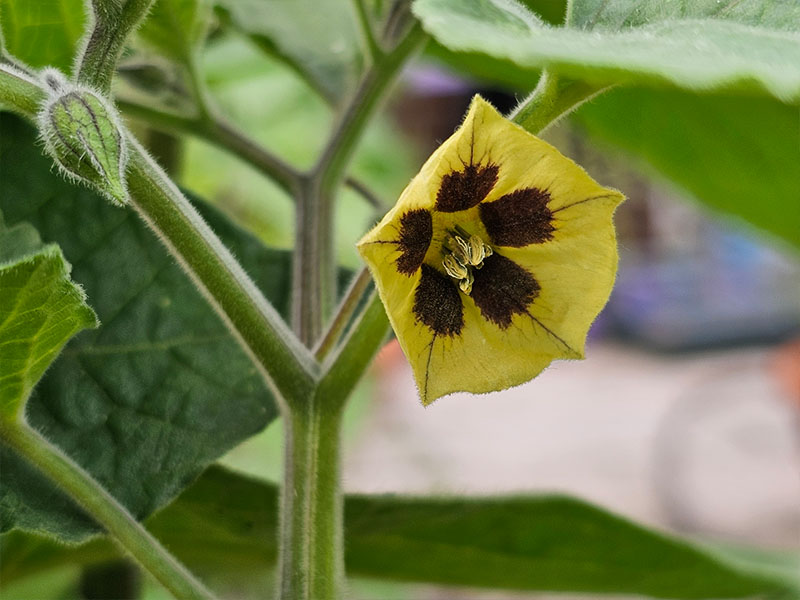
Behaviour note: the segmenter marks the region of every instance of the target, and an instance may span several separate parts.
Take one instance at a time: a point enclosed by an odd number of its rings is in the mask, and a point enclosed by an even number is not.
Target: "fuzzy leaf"
[[[36,388],[28,404],[28,420],[96,478],[139,518],[147,515],[177,495],[205,466],[273,420],[277,409],[260,376],[224,326],[165,249],[133,211],[113,207],[89,190],[68,184],[51,171],[50,160],[40,154],[33,129],[5,113],[0,116],[0,164],[4,165],[0,185],[0,207],[11,225],[28,220],[47,241],[57,241],[73,265],[73,279],[83,285],[103,324],[97,331],[81,336],[67,347]],[[74,505],[24,462],[3,449],[0,488],[0,532],[15,527],[44,532],[77,541],[97,529]],[[216,211],[205,210],[208,220],[282,312],[286,310],[290,259],[288,253],[265,249],[256,239],[232,225]]]
[[[751,2],[704,0],[690,3],[654,0],[632,3],[626,0],[576,0],[572,6],[572,22],[566,27],[550,27],[513,0],[417,0],[413,8],[428,32],[451,50],[483,53],[500,58],[507,58],[522,66],[537,68],[547,67],[560,74],[602,85],[615,83],[671,85],[694,90],[719,89],[766,93],[785,101],[800,101],[800,4],[792,0],[755,0]]]
[[[676,90],[625,89],[614,91],[582,107],[574,117],[590,134],[600,140],[610,142],[650,165],[715,211],[742,219],[756,228],[774,235],[800,249],[800,144],[797,139],[800,128],[800,110],[769,98],[724,96],[699,96]]]
[[[84,291],[69,279],[70,267],[56,244],[42,245],[35,230],[29,224],[19,224],[11,228],[6,228],[0,211],[0,419],[11,422],[20,421],[24,416],[25,405],[33,388],[69,339],[84,329],[97,327],[97,319],[91,308],[86,304]]]
[[[796,590],[796,577],[768,573],[744,560],[730,561],[721,554],[692,543],[651,530],[579,500],[553,495],[482,498],[417,498],[358,495],[345,498],[346,561],[348,574],[387,579],[512,590],[628,594],[677,599],[760,597],[786,590]],[[229,582],[270,569],[276,560],[278,490],[275,486],[213,467],[173,504],[150,520],[148,526],[186,565],[207,577]],[[26,559],[0,566],[0,580],[11,581],[37,575],[54,566],[95,562],[115,556],[113,546],[103,539],[70,551],[33,538],[16,534],[1,541],[7,548],[25,552]]]

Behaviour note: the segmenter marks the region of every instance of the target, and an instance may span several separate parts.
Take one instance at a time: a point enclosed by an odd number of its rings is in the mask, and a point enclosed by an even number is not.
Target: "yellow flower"
[[[382,221],[359,242],[359,250],[371,270],[395,333],[411,365],[424,405],[455,391],[481,393],[503,389],[531,380],[556,358],[583,358],[586,335],[591,324],[608,299],[614,281],[618,257],[612,219],[615,207],[625,199],[620,192],[601,187],[581,168],[547,144],[501,116],[490,104],[476,95],[462,126],[436,150]]]

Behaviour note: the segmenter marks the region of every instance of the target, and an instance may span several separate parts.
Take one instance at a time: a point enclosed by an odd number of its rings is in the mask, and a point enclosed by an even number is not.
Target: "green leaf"
[[[337,0],[295,0],[288,2],[281,0],[217,0],[220,12],[232,27],[248,36],[264,51],[282,60],[298,72],[314,89],[331,102],[335,102],[351,89],[359,73],[361,62],[358,27],[350,3]]]
[[[692,2],[666,2],[662,0],[639,0],[635,3],[628,0],[575,0],[572,7],[571,22],[577,28],[615,31],[630,27],[635,27],[659,21],[710,18],[769,28],[777,30],[798,31],[800,11],[795,0],[752,0],[745,2],[738,0],[692,0]]]
[[[678,599],[752,597],[789,589],[794,581],[747,566],[746,561],[729,562],[722,554],[645,528],[576,499],[560,496],[437,499],[390,496],[349,496],[345,508],[347,563],[348,574],[450,585],[489,587],[515,590],[631,594]],[[277,487],[215,467],[210,469],[174,503],[150,520],[147,527],[189,566],[208,577],[232,580],[270,568],[276,559],[276,525],[278,494]],[[33,558],[0,568],[0,579],[10,582],[67,562],[93,562],[111,556],[114,550],[107,541],[95,541],[69,553],[54,547],[32,544],[29,538],[16,537],[3,542],[7,547],[24,548]]]
[[[84,329],[97,327],[97,319],[91,308],[86,304],[84,291],[69,279],[70,269],[57,245],[42,245],[35,230],[28,224],[20,224],[11,228],[6,228],[0,211],[0,330],[0,419],[10,422],[16,422],[23,418],[25,405],[33,388],[70,338]]]
[[[84,31],[85,19],[85,12],[82,0],[0,0],[0,31],[4,39],[6,48],[10,54],[34,67],[54,66],[69,73],[77,45]]]
[[[528,92],[534,88],[540,75],[540,70],[521,66],[508,59],[499,58],[479,52],[454,52],[432,39],[426,47],[426,54],[471,78],[517,91]],[[520,0],[530,11],[547,23],[555,26],[563,24],[566,12],[566,0]]]
[[[6,227],[3,218],[2,212],[0,212],[0,265],[13,262],[41,250],[44,246],[37,230],[28,223],[22,223],[10,228]]]
[[[705,0],[690,3],[653,0],[632,3],[627,0],[575,0],[572,6],[572,26],[550,27],[513,0],[417,0],[413,9],[428,32],[451,50],[483,53],[499,58],[509,59],[522,66],[534,68],[548,67],[557,73],[599,84],[667,84],[694,90],[720,89],[766,93],[788,102],[800,100],[800,6],[795,0],[754,0],[750,2]]]
[[[188,64],[204,39],[207,31],[210,14],[210,5],[208,0],[157,0],[138,32],[140,38],[146,43],[165,56],[180,63]]]
[[[276,417],[276,407],[259,374],[222,323],[160,243],[133,211],[115,208],[86,188],[70,185],[51,172],[51,162],[40,154],[33,129],[7,114],[0,116],[0,165],[0,207],[11,225],[24,221],[32,223],[47,241],[57,241],[73,265],[73,279],[83,285],[103,325],[96,331],[81,336],[68,346],[36,388],[28,404],[28,421],[97,479],[137,517],[144,517],[174,498],[206,465],[264,427]],[[96,530],[96,526],[30,466],[4,449],[0,455],[3,475],[0,485],[0,532],[15,527],[44,532],[75,541]],[[231,224],[217,212],[205,208],[205,216],[280,311],[288,310],[290,254],[265,249],[257,240]]]
[[[798,140],[799,110],[768,98],[721,96],[699,96],[673,90],[656,92],[644,89],[627,89],[612,92],[582,107],[574,117],[592,136],[611,143],[641,158],[714,210],[733,215],[800,248],[800,144]]]

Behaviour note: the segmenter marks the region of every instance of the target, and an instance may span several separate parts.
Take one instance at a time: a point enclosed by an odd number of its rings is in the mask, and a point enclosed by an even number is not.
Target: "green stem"
[[[320,180],[320,190],[323,195],[330,193],[338,186],[344,176],[345,170],[362,135],[366,125],[373,115],[391,84],[395,81],[400,70],[414,52],[418,51],[426,37],[419,23],[415,23],[402,41],[369,70],[364,76],[350,103],[340,117],[312,172],[314,176]]]
[[[92,18],[91,30],[85,35],[83,48],[76,61],[75,76],[78,81],[92,87],[103,94],[110,95],[111,84],[118,60],[125,44],[126,39],[146,14],[154,0],[128,0],[122,3],[112,0],[91,0]]]
[[[288,600],[334,600],[340,596],[343,576],[342,496],[339,487],[339,453],[341,418],[346,399],[363,370],[354,378],[337,369],[338,377],[329,378],[330,385],[321,385],[303,402],[289,402],[283,415],[286,429],[285,452],[285,470],[281,516],[279,588],[281,598]],[[333,246],[333,198],[335,191],[344,178],[346,167],[369,119],[402,66],[424,38],[417,25],[396,47],[368,70],[351,101],[338,121],[328,142],[312,172],[304,179],[297,203],[297,231],[293,284],[293,324],[301,340],[309,347],[319,338],[333,298],[335,265]],[[342,313],[331,327],[335,330],[343,327],[353,302],[347,301],[342,305]],[[360,356],[369,349],[367,343],[363,350],[347,345],[351,354]],[[320,356],[326,355],[333,342],[323,340]],[[353,297],[363,281],[359,277]]]
[[[379,61],[384,54],[383,50],[376,39],[370,18],[364,0],[352,0],[354,9],[358,18],[364,47],[366,53],[374,63]]]
[[[343,500],[339,484],[340,456],[341,405],[334,407],[324,398],[316,396],[301,410],[293,411],[285,420],[285,470],[282,496],[279,568],[279,597],[283,600],[337,600],[341,597],[344,575],[343,535]]]
[[[596,85],[581,81],[565,79],[544,69],[536,88],[532,93],[511,112],[509,118],[530,132],[536,134],[540,133],[585,102],[608,88],[607,86]]]
[[[342,496],[339,484],[341,418],[347,397],[366,369],[388,332],[388,319],[378,296],[375,292],[340,348],[326,363],[327,371],[310,402],[301,406],[292,406],[285,420],[285,475],[282,498],[279,575],[281,600],[336,600],[340,598],[344,569],[343,561]],[[359,289],[360,276],[351,289]]]
[[[215,144],[254,167],[273,181],[282,189],[293,196],[296,192],[301,176],[300,172],[289,164],[270,152],[235,126],[218,116],[210,120],[205,120],[165,111],[134,102],[120,99],[116,104],[125,115],[144,121],[152,127],[178,133],[186,134]]]
[[[219,116],[214,117],[213,122],[205,122],[196,118],[166,111],[125,99],[117,99],[116,105],[126,116],[143,121],[152,128],[174,133],[189,135],[209,142],[225,150],[256,169],[274,182],[294,199],[303,177],[299,170],[267,150],[258,142],[234,125]],[[359,194],[367,202],[378,210],[385,210],[386,206],[364,183],[352,177],[347,177],[344,183]]]
[[[314,349],[315,358],[319,361],[323,360],[335,346],[359,305],[364,294],[372,280],[371,275],[366,267],[363,267],[359,273],[355,276],[349,288],[336,311],[334,316],[325,333]]]
[[[300,186],[301,175],[299,171],[275,155],[267,151],[257,142],[242,132],[236,127],[225,120],[217,118],[204,127],[200,135],[207,140],[219,145],[250,164],[256,167],[290,195],[295,196]]]
[[[375,192],[362,182],[352,177],[347,177],[344,182],[344,183],[359,195],[378,212],[378,216],[381,217],[388,209],[387,205],[375,193]]]
[[[364,373],[389,333],[389,322],[383,304],[375,290],[368,300],[356,323],[352,327],[343,343],[338,347],[335,353],[329,356],[323,365],[323,373],[318,386],[318,395],[334,406],[339,404],[344,405],[350,393]]]
[[[12,448],[51,479],[105,528],[113,539],[171,592],[176,598],[184,600],[213,599],[213,595],[181,564],[94,479],[58,449],[24,423],[0,423],[0,438]]]
[[[280,316],[255,286],[240,266],[184,196],[130,135],[131,156],[128,171],[128,182],[132,205],[158,235],[170,251],[179,261],[209,302],[217,311],[272,386],[278,397],[288,400],[308,397],[315,384],[316,362],[308,350],[301,345],[288,329]]]
[[[310,346],[316,342],[321,334],[323,324],[331,312],[335,295],[335,253],[333,245],[333,201],[336,190],[344,178],[347,166],[369,120],[403,65],[420,46],[425,37],[419,24],[415,24],[402,41],[390,52],[386,54],[366,72],[352,99],[340,117],[299,198],[296,220],[297,225],[293,277],[293,325],[301,340]]]
[[[46,96],[40,85],[40,82],[31,75],[9,64],[0,64],[0,106],[17,113],[29,119],[33,120]]]

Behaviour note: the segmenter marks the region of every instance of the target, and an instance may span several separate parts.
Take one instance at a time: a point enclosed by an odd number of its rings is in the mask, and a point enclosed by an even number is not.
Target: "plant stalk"
[[[133,137],[129,136],[131,155],[128,171],[128,182],[132,205],[177,259],[209,302],[216,310],[272,387],[277,397],[288,401],[308,397],[315,384],[317,364],[310,352],[298,342],[279,315],[256,287],[239,264],[202,219],[194,208],[157,165],[142,149]]]
[[[353,279],[324,335],[314,348],[315,359],[322,362],[335,347],[346,327],[352,318],[372,280],[371,275],[366,267],[362,268]]]
[[[375,36],[367,6],[365,4],[365,0],[352,0],[353,7],[359,22],[361,32],[363,47],[367,56],[369,56],[372,62],[377,62],[382,57],[384,53]]]
[[[298,193],[303,175],[300,171],[271,152],[236,126],[217,115],[212,117],[212,122],[206,122],[197,118],[169,112],[128,100],[118,98],[116,103],[118,107],[126,116],[140,120],[152,128],[174,133],[189,135],[216,145],[253,167],[275,183],[294,198]],[[371,205],[379,210],[386,210],[385,204],[365,184],[351,177],[346,177],[344,183],[359,194]]]
[[[339,483],[342,404],[334,406],[315,395],[303,410],[295,410],[285,418],[285,467],[282,494],[279,568],[279,597],[283,600],[340,600],[344,578],[343,529],[343,501]]]
[[[536,87],[527,98],[523,101],[509,114],[508,118],[518,124],[531,133],[538,134],[542,132],[585,102],[608,89],[608,86],[595,85],[584,81],[565,79],[545,69],[542,74]]]
[[[299,196],[296,217],[296,235],[293,277],[293,308],[292,323],[299,338],[309,347],[313,346],[322,334],[324,324],[332,310],[335,296],[335,258],[333,228],[334,200],[336,191],[345,177],[346,169],[366,126],[402,67],[413,53],[420,47],[425,37],[420,24],[416,23],[394,49],[387,53],[367,71],[353,97],[339,118],[330,137],[308,179],[304,192]]]
[[[122,3],[110,0],[90,0],[92,19],[91,29],[84,38],[83,48],[77,57],[74,74],[77,80],[95,89],[105,95],[110,95],[112,81],[118,60],[122,52],[127,37],[136,27],[146,14],[154,0],[128,0]]]
[[[208,590],[176,559],[121,505],[94,479],[79,466],[25,423],[0,423],[0,439],[41,471],[61,488],[105,528],[113,539],[179,600],[209,600],[214,598],[213,594]]]

